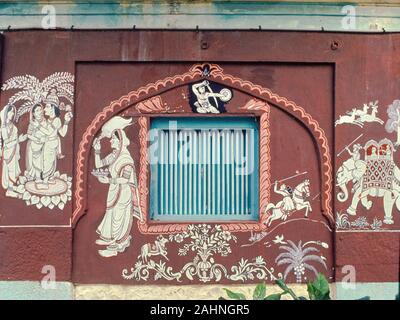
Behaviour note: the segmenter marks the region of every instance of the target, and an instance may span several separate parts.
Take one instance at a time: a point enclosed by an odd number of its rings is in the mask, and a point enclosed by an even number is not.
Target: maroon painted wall
[[[59,171],[73,178],[72,199],[66,201],[64,209],[44,207],[38,208],[19,199],[6,197],[4,188],[0,194],[0,278],[4,280],[37,280],[42,278],[41,269],[44,264],[56,266],[58,280],[71,280],[81,283],[148,283],[122,279],[122,269],[133,267],[144,244],[155,242],[157,234],[141,234],[136,219],[132,228],[133,241],[127,250],[115,257],[107,258],[99,257],[95,231],[103,215],[107,191],[88,173],[87,206],[81,219],[71,226],[72,213],[76,210],[76,175],[79,145],[85,132],[96,115],[113,101],[152,82],[188,72],[193,65],[209,62],[221,67],[223,72],[267,89],[305,109],[323,130],[327,140],[331,167],[331,213],[335,219],[338,212],[342,215],[337,233],[324,228],[316,228],[308,222],[284,226],[277,234],[296,243],[316,240],[326,242],[330,247],[323,250],[327,266],[318,269],[337,281],[343,277],[342,266],[355,265],[357,272],[357,281],[367,282],[386,281],[399,281],[399,241],[400,219],[399,211],[393,207],[393,224],[383,223],[383,202],[381,197],[369,197],[374,204],[369,211],[359,203],[356,216],[346,214],[352,195],[343,203],[337,200],[336,172],[350,156],[347,152],[337,155],[344,147],[362,134],[356,142],[363,146],[371,139],[378,141],[386,138],[395,143],[397,134],[385,131],[388,106],[400,96],[399,84],[400,59],[398,53],[400,36],[396,34],[375,35],[302,32],[251,32],[129,31],[20,31],[4,33],[4,48],[0,78],[3,84],[9,79],[23,75],[32,75],[41,81],[56,72],[67,72],[75,76],[74,87],[73,119],[62,142],[64,157],[56,163]],[[317,160],[317,143],[309,133],[313,126],[301,124],[297,111],[282,111],[283,103],[223,80],[224,85],[243,97],[235,102],[238,108],[253,98],[267,102],[270,108],[271,158],[271,182],[289,176],[296,170],[311,172],[312,194],[324,191],[321,170],[322,161]],[[242,244],[249,243],[250,231],[237,233],[238,242],[231,245],[233,253],[227,258],[217,259],[229,269],[243,257],[250,259],[260,255],[278,272],[285,272],[274,261],[280,251],[278,242],[274,244],[275,234],[269,241],[275,249],[270,249],[261,241],[259,245],[241,248]],[[334,122],[353,108],[361,110],[363,105],[377,100],[379,107],[377,115],[384,123],[344,124],[334,126]],[[183,82],[179,88],[167,87],[168,93],[152,91],[145,98],[159,95],[172,106],[185,103],[179,95],[202,76]],[[180,270],[185,263],[192,261],[193,256],[182,258],[176,254],[181,245],[171,240],[168,249],[174,271]],[[136,124],[129,133],[136,166],[140,167],[138,128]],[[318,198],[313,207],[313,218],[336,229],[321,209],[322,199]],[[143,116],[136,108],[138,100],[123,106],[126,115],[137,117]],[[2,110],[18,89],[1,91],[0,106]],[[29,117],[23,116],[17,126],[23,133],[27,130]],[[93,169],[93,152],[89,152],[86,174]],[[24,168],[25,144],[21,144],[21,167]],[[271,192],[271,202],[275,203],[281,199]],[[208,41],[209,47],[205,50],[201,48],[201,41]],[[398,152],[394,152],[394,164],[400,163]],[[182,278],[184,284],[191,282],[189,278]],[[292,273],[287,281],[296,281]],[[293,217],[300,217],[303,213],[294,213]],[[176,283],[160,279],[160,283]],[[245,282],[258,282],[256,278]],[[154,281],[152,273],[148,282]],[[167,238],[168,233],[159,232]],[[157,262],[163,257],[155,256]],[[60,101],[68,102],[60,96]],[[222,282],[232,282],[225,278]]]

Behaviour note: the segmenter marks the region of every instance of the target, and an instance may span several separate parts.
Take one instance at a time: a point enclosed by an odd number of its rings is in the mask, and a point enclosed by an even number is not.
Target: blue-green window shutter
[[[150,162],[151,172],[150,199],[150,214],[152,220],[163,221],[214,221],[218,220],[229,221],[258,220],[258,162],[259,156],[258,119],[253,117],[237,117],[169,118],[154,118],[151,122]]]

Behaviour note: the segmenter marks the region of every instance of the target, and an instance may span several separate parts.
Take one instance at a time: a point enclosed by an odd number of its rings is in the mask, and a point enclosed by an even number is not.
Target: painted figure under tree
[[[107,122],[102,128],[100,136],[94,140],[93,145],[95,153],[95,165],[97,170],[93,174],[97,176],[99,182],[109,185],[105,215],[97,229],[100,239],[96,240],[96,244],[106,246],[106,249],[98,251],[101,256],[106,257],[114,256],[122,252],[130,245],[131,237],[130,233],[134,216],[141,220],[143,219],[139,201],[139,194],[134,161],[127,148],[130,142],[124,130],[128,126],[132,124],[132,119],[127,119],[117,116]],[[101,139],[109,137],[111,147],[113,151],[102,159],[101,156]],[[101,172],[99,168],[106,168]]]
[[[21,172],[19,163],[20,157],[20,150],[19,143],[25,141],[27,137],[26,135],[18,135],[18,130],[15,124],[16,110],[15,105],[6,105],[1,112],[1,143],[0,152],[2,160],[2,185],[6,192],[6,196],[16,197],[17,195],[14,189]]]
[[[68,125],[72,118],[72,113],[68,112],[65,115],[65,121],[63,126],[60,116],[60,110],[57,101],[47,101],[44,111],[47,117],[47,127],[44,131],[47,135],[47,140],[44,146],[43,155],[44,159],[43,166],[43,177],[44,183],[52,182],[54,174],[57,169],[57,159],[62,158],[61,150],[60,137],[65,137],[67,133],[68,129]]]
[[[72,197],[72,178],[65,173],[58,172],[57,160],[62,159],[61,137],[66,137],[69,123],[73,117],[72,109],[73,97],[73,85],[74,77],[68,72],[57,72],[48,76],[42,81],[31,75],[16,76],[5,81],[1,90],[18,90],[8,100],[7,106],[15,106],[10,109],[9,122],[5,117],[2,126],[8,130],[2,130],[2,144],[9,140],[14,143],[6,143],[5,151],[6,158],[9,150],[15,150],[10,153],[14,156],[3,163],[3,186],[6,190],[6,196],[17,197],[22,200],[28,205],[33,205],[40,209],[44,207],[51,209],[58,207],[61,211]],[[26,148],[23,175],[18,163],[19,157],[19,151],[21,147]],[[27,114],[29,115],[28,129],[23,128],[24,122],[19,121]],[[14,139],[18,131],[26,131],[27,134],[18,139]],[[26,147],[19,144],[27,139],[28,139]],[[64,113],[63,120],[60,119],[62,111]]]
[[[43,111],[43,106],[40,104],[36,104],[32,109],[30,113],[30,121],[27,132],[28,140],[26,150],[26,168],[25,177],[30,181],[35,181],[37,184],[37,189],[43,181],[42,173],[43,175],[43,150],[46,139],[45,133],[41,131],[41,127],[45,128],[47,124]]]

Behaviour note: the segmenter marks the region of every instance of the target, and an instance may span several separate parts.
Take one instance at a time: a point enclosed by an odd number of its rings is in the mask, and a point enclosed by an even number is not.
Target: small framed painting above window
[[[254,117],[228,116],[218,117],[173,117],[153,118],[151,122],[149,155],[151,180],[150,185],[150,220],[163,222],[214,221],[241,221],[258,220],[258,205],[259,193],[258,189],[259,155],[259,119]]]

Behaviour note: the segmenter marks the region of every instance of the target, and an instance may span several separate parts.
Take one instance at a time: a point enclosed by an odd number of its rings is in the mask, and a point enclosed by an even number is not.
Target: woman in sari
[[[41,131],[41,127],[46,127],[46,120],[43,115],[43,108],[41,104],[36,104],[32,109],[30,115],[30,121],[27,134],[28,136],[28,140],[26,150],[26,171],[25,175],[29,181],[34,181],[37,183],[42,182],[43,166],[43,151],[44,145],[46,138],[45,134]]]
[[[105,215],[97,229],[100,239],[96,240],[96,244],[106,246],[105,250],[99,250],[99,254],[104,257],[110,257],[122,252],[130,245],[131,237],[130,233],[134,216],[135,218],[142,219],[139,201],[138,187],[134,162],[127,148],[130,142],[123,129],[127,126],[131,124],[131,119],[125,119],[119,116],[113,118],[103,126],[101,138],[105,136],[110,138],[111,148],[114,150],[102,160],[100,156],[100,151],[101,147],[99,138],[94,141],[93,147],[95,151],[95,164],[97,169],[107,167],[111,177],[103,176],[98,177],[100,182],[109,185]]]
[[[2,185],[5,190],[6,188],[6,196],[16,197],[17,195],[14,190],[14,187],[21,173],[19,164],[20,156],[20,148],[19,143],[26,140],[26,135],[18,135],[18,130],[15,124],[16,110],[15,106],[11,105],[6,105],[3,109],[0,115],[1,125],[1,141],[2,149],[1,153],[2,165]]]

